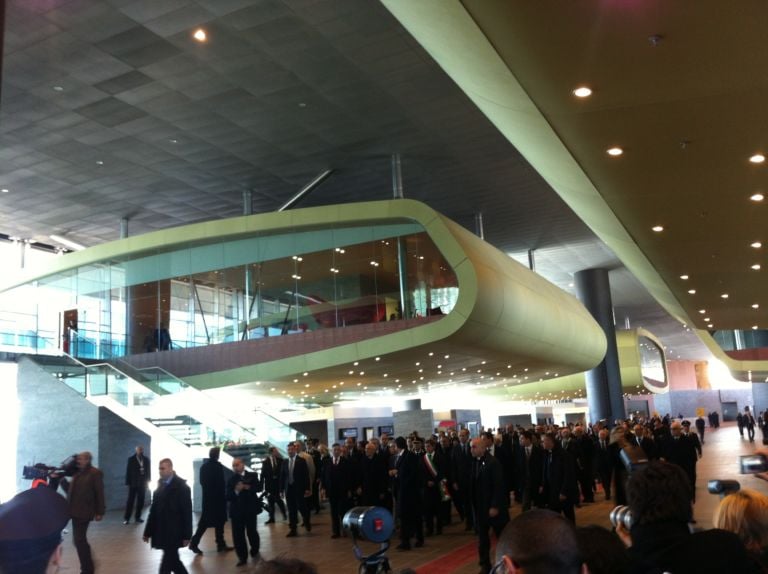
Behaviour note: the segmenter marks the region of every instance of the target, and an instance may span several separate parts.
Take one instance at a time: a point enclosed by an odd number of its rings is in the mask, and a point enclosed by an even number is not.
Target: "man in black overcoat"
[[[160,574],[188,574],[187,570],[179,559],[178,548],[189,545],[192,533],[192,512],[191,491],[185,480],[177,476],[173,470],[173,465],[171,459],[162,459],[159,464],[159,475],[158,486],[155,492],[143,535],[144,542],[151,542],[151,547],[163,550],[163,555],[159,570]]]
[[[247,565],[248,553],[248,546],[246,539],[250,545],[250,554],[254,559],[259,557],[260,539],[256,528],[257,516],[260,511],[261,501],[257,493],[262,489],[257,472],[246,472],[244,462],[239,458],[235,458],[232,463],[233,475],[227,480],[226,495],[229,506],[229,514],[232,524],[232,536],[238,560],[237,566]]]
[[[227,513],[225,471],[224,467],[219,461],[220,447],[212,447],[209,452],[209,458],[200,468],[199,476],[202,489],[202,512],[194,535],[189,545],[189,549],[196,554],[203,554],[199,547],[199,543],[207,528],[211,527],[215,529],[215,536],[217,547],[217,551],[222,552],[233,549],[226,544],[224,537],[224,525],[227,520]]]
[[[470,432],[466,429],[462,429],[459,433],[459,444],[452,450],[452,470],[451,475],[453,482],[453,491],[454,501],[460,516],[465,523],[465,530],[472,530],[474,527],[474,521],[471,500],[469,496],[469,487],[473,464],[473,459],[470,448],[469,438]]]
[[[516,484],[519,493],[523,511],[528,511],[536,500],[538,493],[538,489],[541,482],[542,462],[542,452],[541,448],[533,443],[533,436],[531,431],[524,431],[521,435],[520,444],[516,451],[517,460],[515,467],[517,473]]]
[[[411,538],[416,538],[415,547],[423,547],[424,541],[422,518],[422,494],[421,490],[423,474],[419,455],[406,449],[407,443],[403,437],[397,437],[396,442],[398,453],[396,461],[395,475],[397,479],[397,511],[401,524],[401,543],[396,547],[400,550],[411,550]],[[417,443],[414,439],[414,445],[418,444],[419,450],[421,445],[420,438]]]
[[[544,452],[543,454],[542,483],[540,487],[540,493],[546,508],[558,513],[562,512],[565,517],[575,523],[574,503],[579,499],[578,487],[575,472],[575,464],[571,455],[566,451],[562,449],[552,434],[548,433],[544,436],[543,443]]]
[[[280,478],[281,468],[284,461],[276,447],[270,447],[268,456],[262,462],[261,474],[262,488],[267,498],[267,507],[269,518],[264,524],[269,524],[274,523],[275,505],[281,510],[284,520],[287,520],[286,506],[280,494]]]
[[[135,519],[137,523],[144,522],[141,518],[145,502],[145,494],[147,489],[147,485],[151,480],[151,463],[149,458],[143,455],[143,446],[135,446],[135,454],[128,458],[127,462],[125,483],[129,490],[124,517],[124,524],[128,524],[135,505]]]
[[[325,460],[321,475],[321,485],[330,503],[332,532],[331,538],[338,538],[341,533],[341,521],[348,508],[348,502],[351,496],[349,480],[349,460],[341,455],[341,445],[336,443],[332,445],[332,455]]]
[[[503,472],[499,461],[487,453],[484,439],[476,438],[471,441],[471,450],[474,461],[470,485],[470,495],[473,507],[475,528],[478,538],[478,553],[482,572],[487,572],[491,570],[492,565],[490,561],[490,539],[489,530],[493,529],[497,539],[509,521],[509,496],[506,486]]]
[[[306,499],[311,496],[311,488],[309,470],[306,461],[298,455],[296,446],[293,442],[287,444],[288,459],[282,465],[280,480],[280,491],[284,492],[288,508],[289,522],[289,530],[287,537],[297,537],[298,514],[301,513],[306,531],[311,531],[310,515]]]

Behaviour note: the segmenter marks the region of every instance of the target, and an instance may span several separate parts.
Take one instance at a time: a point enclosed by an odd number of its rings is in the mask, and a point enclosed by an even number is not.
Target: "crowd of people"
[[[188,572],[179,557],[181,547],[202,556],[201,541],[208,528],[214,529],[217,552],[235,551],[238,567],[247,564],[250,558],[274,570],[283,562],[262,560],[256,517],[266,510],[265,526],[278,522],[277,510],[288,523],[287,537],[312,530],[312,514],[329,508],[332,538],[344,537],[343,516],[353,506],[379,506],[389,509],[395,517],[399,552],[423,547],[428,536],[439,536],[456,516],[465,530],[476,535],[480,572],[616,572],[693,571],[681,567],[684,560],[713,565],[725,556],[750,572],[768,572],[768,497],[748,489],[725,498],[714,518],[718,529],[689,539],[695,499],[696,463],[704,453],[705,425],[701,416],[692,423],[667,416],[617,421],[611,429],[604,422],[589,426],[581,424],[539,425],[526,428],[511,425],[470,438],[468,429],[442,431],[425,438],[414,432],[406,437],[383,436],[360,442],[350,438],[329,448],[315,440],[293,442],[285,446],[286,457],[274,446],[261,463],[260,472],[249,471],[242,459],[234,458],[230,474],[219,461],[220,449],[214,446],[200,469],[199,482],[202,488],[202,512],[194,532],[190,489],[166,457],[158,465],[159,478],[143,529],[143,540],[163,553],[159,572]],[[95,572],[86,534],[91,521],[101,519],[105,512],[102,471],[92,466],[90,452],[77,455],[77,470],[70,480],[60,479],[68,502],[52,504],[70,518],[82,573]],[[576,529],[576,508],[594,502],[599,494],[631,509],[632,527],[619,522],[615,533],[592,526]],[[151,464],[139,446],[126,463],[127,500],[123,523],[142,522],[144,489],[151,479]],[[60,533],[66,521],[57,516],[44,527],[59,531],[44,566],[60,564]],[[0,572],[45,572],[46,568],[7,569],[4,539],[0,537]],[[559,553],[547,556],[545,540],[556,533]],[[229,519],[234,548],[225,541],[224,523]],[[523,513],[510,523],[510,506],[519,504]],[[498,539],[495,563],[491,559],[491,534]],[[3,526],[2,514],[14,508],[10,502],[0,508],[0,534]],[[535,544],[530,532],[547,531]],[[599,551],[592,548],[595,539],[604,540]],[[554,569],[533,569],[533,564],[551,565]],[[60,477],[54,476],[53,488],[43,489],[54,493]],[[566,550],[572,539],[574,546],[572,557]]]

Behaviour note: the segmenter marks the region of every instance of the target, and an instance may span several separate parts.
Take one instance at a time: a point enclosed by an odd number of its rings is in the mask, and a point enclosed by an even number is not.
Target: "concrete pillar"
[[[604,331],[607,341],[606,355],[600,364],[586,373],[586,387],[590,418],[593,423],[605,419],[612,425],[615,419],[625,419],[625,411],[621,381],[608,273],[608,269],[588,269],[576,273],[574,277],[577,296]]]

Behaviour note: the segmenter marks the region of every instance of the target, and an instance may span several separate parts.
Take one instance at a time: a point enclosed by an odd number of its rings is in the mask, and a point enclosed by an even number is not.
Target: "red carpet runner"
[[[477,561],[477,542],[473,541],[464,545],[449,553],[443,556],[416,568],[417,574],[448,574],[463,566],[468,563]]]

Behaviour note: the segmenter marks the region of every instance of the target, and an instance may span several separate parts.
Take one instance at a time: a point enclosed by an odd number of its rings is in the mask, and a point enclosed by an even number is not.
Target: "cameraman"
[[[628,531],[621,523],[617,527],[617,532],[629,549],[631,564],[629,572],[640,574],[663,571],[675,573],[686,572],[733,572],[748,573],[753,571],[741,541],[735,534],[717,529],[692,533],[689,523],[692,517],[690,486],[686,473],[679,467],[670,463],[654,461],[631,474],[627,486],[627,495],[632,518],[632,528]]]

